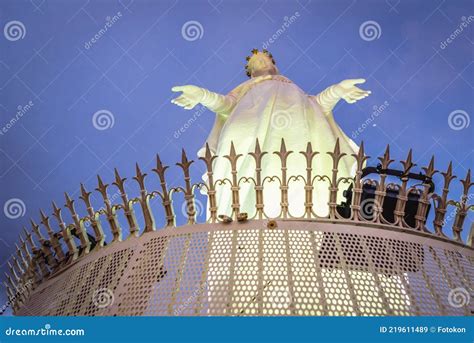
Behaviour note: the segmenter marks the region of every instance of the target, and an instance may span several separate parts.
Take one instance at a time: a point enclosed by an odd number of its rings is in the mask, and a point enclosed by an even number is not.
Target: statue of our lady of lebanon
[[[262,178],[279,174],[281,167],[280,158],[272,153],[279,150],[283,138],[287,148],[298,153],[289,155],[287,176],[305,175],[306,162],[299,152],[306,150],[307,143],[311,142],[313,150],[320,153],[315,159],[313,169],[315,174],[331,176],[332,160],[326,152],[332,151],[338,138],[341,151],[349,155],[358,153],[358,146],[346,135],[335,121],[332,110],[341,99],[353,103],[368,96],[372,92],[360,89],[355,85],[365,83],[365,79],[348,79],[329,87],[317,95],[309,95],[287,78],[280,75],[272,55],[266,50],[260,51],[254,49],[251,56],[247,57],[246,72],[250,79],[235,88],[227,95],[221,95],[193,85],[177,86],[171,90],[183,93],[171,102],[190,111],[199,103],[216,113],[215,123],[206,141],[212,152],[221,157],[229,154],[232,142],[237,154],[243,155],[238,161],[237,169],[239,176],[251,177],[255,175],[255,160],[247,153],[254,152],[257,138],[262,151],[269,152],[262,160]],[[277,217],[280,212],[280,191],[276,182],[268,182],[264,188],[264,210],[269,217]],[[288,201],[290,214],[301,216],[304,212],[304,186],[302,180],[293,182],[289,188]],[[315,189],[314,212],[320,216],[327,216],[329,192],[327,184],[316,181]],[[240,204],[240,212],[245,212],[251,215],[255,212],[255,193],[250,184],[243,183],[239,192]],[[231,188],[222,186],[216,190],[218,214],[231,215]],[[213,167],[215,180],[223,179],[230,176],[231,166],[227,159],[219,158]],[[340,160],[338,176],[351,176],[354,163],[350,158]],[[197,153],[201,158],[204,154],[205,147]]]
[[[365,83],[365,79],[348,79],[329,87],[317,95],[308,95],[289,79],[279,74],[272,55],[267,51],[260,52],[254,48],[246,66],[247,74],[250,78],[226,95],[221,95],[193,85],[172,87],[173,91],[183,93],[171,102],[188,110],[200,103],[216,114],[214,126],[207,140],[210,150],[219,157],[214,163],[215,180],[229,178],[231,174],[230,162],[222,156],[229,155],[232,142],[237,154],[242,154],[237,167],[238,177],[253,177],[255,173],[255,160],[249,153],[254,152],[257,138],[262,151],[270,152],[262,159],[262,178],[281,173],[281,160],[274,152],[280,150],[283,138],[288,150],[296,152],[305,151],[308,141],[319,154],[313,160],[313,169],[316,174],[331,176],[333,166],[332,159],[326,152],[333,151],[338,139],[340,150],[348,155],[357,154],[359,148],[342,130],[335,121],[332,110],[341,99],[351,104],[368,96],[372,92],[360,89],[355,85]],[[256,314],[256,303],[265,302],[267,307],[259,314],[289,314],[293,311],[307,315],[329,314],[338,315],[354,315],[356,306],[350,306],[355,300],[360,308],[380,307],[372,315],[387,315],[377,289],[382,286],[388,292],[397,293],[403,301],[392,305],[394,313],[407,314],[410,302],[401,279],[407,275],[386,275],[359,269],[352,270],[347,273],[337,268],[318,267],[311,259],[299,259],[297,252],[301,249],[309,249],[309,242],[314,241],[317,251],[321,251],[324,238],[323,232],[314,231],[312,239],[308,233],[288,233],[289,240],[286,247],[282,238],[283,230],[262,233],[266,255],[274,257],[263,261],[263,289],[259,289],[256,280],[256,274],[243,279],[236,277],[231,281],[229,274],[231,263],[228,255],[217,247],[210,246],[208,276],[206,293],[209,299],[208,314],[218,314],[229,310],[238,315],[243,313]],[[240,268],[257,270],[260,237],[259,230],[247,230],[239,234],[239,255],[235,259],[243,258]],[[268,217],[279,217],[281,209],[279,183],[269,182],[263,186],[264,210]],[[289,214],[300,217],[304,213],[305,189],[302,180],[293,180],[288,189]],[[326,182],[315,182],[313,209],[318,216],[326,216],[328,212],[329,188]],[[247,212],[250,218],[255,212],[255,191],[250,183],[246,188],[243,182],[239,191],[240,213]],[[237,289],[246,289],[249,295],[239,308],[226,309],[227,282],[232,282]],[[229,184],[216,189],[218,214],[231,215],[232,195]],[[287,176],[306,175],[306,162],[300,153],[288,155]],[[355,171],[353,159],[343,158],[338,167],[338,177],[352,177]],[[290,254],[293,265],[293,273],[299,273],[304,276],[288,282],[284,251]],[[218,239],[221,247],[232,242],[231,230],[220,230],[214,233],[214,239]],[[306,286],[311,296],[301,300],[294,290]],[[323,294],[335,289],[337,293],[325,298]],[[235,275],[248,275],[240,270],[234,270]],[[197,154],[202,157],[206,151],[204,147]],[[320,281],[315,277],[319,272],[322,276]],[[357,282],[357,287],[348,286]],[[354,295],[349,294],[352,287]]]

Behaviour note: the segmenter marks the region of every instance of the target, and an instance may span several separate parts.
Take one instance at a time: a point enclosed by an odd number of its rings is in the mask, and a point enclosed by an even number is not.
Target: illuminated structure
[[[283,140],[279,150],[280,168],[271,176],[262,177],[261,162],[271,154],[262,152],[257,140],[253,153],[254,167],[253,175],[241,175],[236,167],[241,157],[233,146],[226,156],[214,156],[208,147],[202,160],[206,166],[209,183],[192,183],[190,176],[191,163],[184,151],[178,167],[184,172],[183,187],[168,188],[165,175],[167,169],[158,156],[155,170],[161,189],[150,191],[145,184],[146,176],[137,165],[135,179],[141,192],[136,198],[125,192],[125,180],[116,172],[113,186],[105,184],[100,177],[97,190],[104,199],[104,207],[98,210],[92,208],[89,192],[81,185],[81,199],[87,210],[87,216],[78,216],[74,201],[66,194],[66,208],[71,213],[72,223],[65,224],[61,209],[53,204],[53,219],[41,212],[41,228],[32,220],[33,233],[27,233],[10,264],[10,273],[5,284],[16,315],[322,315],[468,315],[473,312],[469,297],[473,287],[474,259],[472,240],[463,243],[461,236],[467,214],[471,209],[469,190],[472,185],[470,170],[460,182],[463,196],[457,201],[448,199],[449,188],[454,184],[451,165],[442,173],[436,172],[433,158],[422,174],[414,174],[411,151],[399,171],[393,170],[388,146],[377,167],[367,169],[363,143],[358,153],[351,156],[342,153],[338,141],[329,155],[334,165],[330,175],[315,175],[313,168],[322,152],[315,152],[309,143],[305,151],[289,151]],[[295,217],[289,209],[288,193],[297,180],[304,183],[304,214]],[[244,213],[240,210],[239,193],[243,184],[250,184],[255,194],[254,212]],[[327,216],[321,217],[314,212],[314,199],[318,197],[316,183],[328,186]],[[217,186],[230,188],[230,213],[221,213],[216,204]],[[209,201],[207,222],[198,223],[199,190],[206,193]],[[338,175],[338,167],[342,160],[351,160],[357,165],[355,179]],[[213,166],[217,159],[224,159],[230,164],[230,174],[224,179],[215,179]],[[306,164],[306,175],[287,175],[287,164],[292,158]],[[267,218],[264,205],[269,201],[279,201],[281,210],[276,218]],[[263,189],[271,184],[279,184],[279,199],[265,199]],[[113,204],[106,192],[113,187],[120,191],[121,204]],[[176,211],[185,214],[188,223],[176,227]],[[103,228],[107,225],[114,236],[106,242]],[[433,179],[440,176],[441,192],[435,192]],[[344,190],[345,198],[337,196]]]
[[[342,153],[357,154],[359,147],[343,131],[334,118],[333,109],[340,100],[352,104],[369,96],[371,92],[355,85],[363,84],[366,79],[347,79],[331,86],[316,95],[307,93],[291,80],[280,74],[272,54],[265,50],[253,49],[251,55],[247,57],[246,72],[250,79],[242,83],[225,95],[219,94],[194,85],[174,86],[171,91],[182,93],[171,102],[185,109],[189,110],[200,104],[215,113],[215,123],[206,141],[211,152],[219,156],[227,155],[232,144],[242,156],[239,160],[237,169],[241,175],[250,176],[254,174],[254,160],[250,153],[254,152],[255,142],[259,141],[263,150],[271,152],[279,150],[282,137],[288,146],[295,151],[306,150],[306,143],[311,143],[313,149],[319,151],[330,151],[338,141]],[[295,215],[302,215],[305,211],[303,200],[305,196],[304,183],[287,190],[288,211]],[[327,199],[330,191],[324,184],[316,183],[314,190],[319,196],[311,200],[315,203],[312,209],[316,215],[324,217],[328,215]],[[254,209],[255,193],[249,184],[242,184],[239,194],[239,211],[251,213]],[[273,174],[280,168],[280,157],[270,154],[263,159],[260,167],[262,179]],[[231,211],[231,204],[228,200],[232,195],[231,189],[221,186],[216,195],[216,204],[223,213]],[[332,162],[330,156],[320,154],[318,163],[313,168],[313,174],[330,175],[332,171]],[[230,165],[226,159],[217,159],[213,171],[215,179],[224,179],[230,175]],[[339,176],[352,176],[356,164],[351,160],[342,160],[338,167]],[[305,172],[305,163],[289,163],[285,166],[287,175],[298,175]],[[265,204],[267,216],[278,216],[281,210],[279,201],[267,201]],[[280,192],[279,188],[268,184],[263,191],[266,199],[277,199]],[[198,157],[203,157],[206,149],[204,146],[198,153]]]

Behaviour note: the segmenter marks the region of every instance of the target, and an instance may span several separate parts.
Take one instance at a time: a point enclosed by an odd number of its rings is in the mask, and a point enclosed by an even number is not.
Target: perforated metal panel
[[[451,298],[455,289],[473,290],[473,248],[420,233],[410,233],[392,228],[361,226],[312,221],[280,220],[276,229],[268,229],[265,220],[231,224],[198,224],[146,233],[139,238],[131,238],[83,257],[73,266],[43,283],[33,292],[17,314],[22,315],[296,315],[470,315],[474,309],[469,301],[460,306]]]

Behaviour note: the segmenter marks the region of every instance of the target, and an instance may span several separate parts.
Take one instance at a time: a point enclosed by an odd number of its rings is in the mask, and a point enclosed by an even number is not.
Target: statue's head
[[[279,73],[272,55],[265,49],[261,52],[257,49],[252,49],[252,55],[246,57],[247,63],[245,67],[246,71],[248,77],[255,77],[265,75],[275,75],[279,74]]]

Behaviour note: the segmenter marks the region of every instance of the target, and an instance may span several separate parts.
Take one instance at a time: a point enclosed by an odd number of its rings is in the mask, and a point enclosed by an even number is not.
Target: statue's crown
[[[245,66],[246,73],[248,77],[251,77],[251,74],[249,68],[249,63],[252,57],[258,54],[259,52],[259,50],[257,49],[253,49],[252,51],[251,49],[252,55],[246,57],[247,64]],[[263,49],[261,53],[262,53],[269,57],[274,65],[276,65],[275,61],[272,55],[268,50],[264,49]]]

